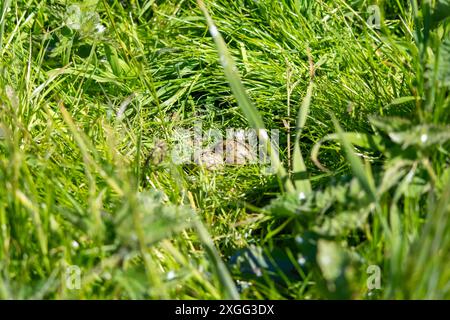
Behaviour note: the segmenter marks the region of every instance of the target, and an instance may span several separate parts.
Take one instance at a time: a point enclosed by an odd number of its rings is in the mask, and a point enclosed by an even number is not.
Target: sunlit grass
[[[449,150],[450,130],[449,68],[450,50],[448,1],[421,1],[394,1],[385,4],[379,27],[374,25],[369,1],[203,1],[138,1],[94,0],[78,1],[2,1],[0,19],[0,298],[7,298],[234,299],[305,299],[450,298]],[[201,121],[203,129],[260,128],[280,130],[280,153],[270,156],[278,174],[265,175],[258,165],[230,166],[212,171],[193,164],[174,164],[169,154],[178,129],[192,129]],[[379,266],[382,288],[370,290],[368,266]],[[74,276],[72,270],[80,270],[80,286]]]

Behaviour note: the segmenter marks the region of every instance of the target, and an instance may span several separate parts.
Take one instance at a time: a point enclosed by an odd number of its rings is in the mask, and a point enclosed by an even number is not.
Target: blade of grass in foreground
[[[413,299],[420,297],[426,297],[426,299],[445,299],[445,290],[439,290],[439,286],[445,283],[448,287],[448,267],[448,260],[450,245],[450,237],[446,236],[447,231],[450,227],[450,208],[448,202],[450,195],[450,173],[447,176],[441,196],[432,212],[428,214],[421,236],[417,242],[409,258],[409,263],[412,268],[413,272],[408,275],[407,282],[408,288]]]
[[[372,201],[376,202],[376,193],[374,187],[365,171],[364,166],[360,159],[356,155],[353,147],[351,143],[347,140],[343,131],[337,120],[333,114],[332,116],[332,120],[341,142],[344,148],[345,152],[347,158],[350,163],[350,166],[354,174],[367,194],[368,194]]]
[[[6,1],[2,1],[2,4],[0,8],[1,12],[0,10],[1,17],[0,15],[0,53],[2,52],[3,44],[3,38],[6,15],[8,11],[10,4],[10,0],[4,0]]]
[[[202,0],[198,0],[199,6],[206,18],[210,33],[214,40],[219,53],[220,61],[226,77],[239,106],[243,112],[252,127],[257,129],[260,141],[265,143],[273,165],[281,181],[285,182],[285,187],[288,192],[295,192],[294,186],[288,178],[287,173],[280,160],[276,152],[272,152],[272,148],[261,116],[251,101],[246,92],[236,68],[232,57],[228,50],[225,42],[219,32]]]
[[[222,260],[214,245],[213,241],[210,236],[208,232],[201,221],[196,221],[195,226],[198,234],[202,242],[206,252],[209,257],[214,269],[215,269],[220,281],[222,286],[225,291],[226,295],[225,299],[239,300],[240,297],[235,284],[226,266]]]
[[[332,114],[332,120],[338,135],[340,141],[344,148],[347,160],[350,162],[350,166],[353,173],[359,182],[362,187],[369,197],[372,202],[375,206],[375,211],[379,219],[386,236],[392,239],[392,233],[387,222],[385,217],[381,213],[381,209],[379,203],[376,201],[378,200],[374,183],[372,176],[366,171],[362,162],[355,153],[354,147],[339,124],[335,116]]]
[[[298,115],[296,133],[296,137],[294,146],[293,161],[292,167],[293,167],[294,174],[302,174],[306,175],[307,171],[300,148],[300,136],[303,128],[306,122],[307,116],[309,112],[313,88],[313,82],[311,81],[308,87],[306,95],[303,101],[300,109]],[[311,192],[311,184],[308,178],[303,176],[295,178],[294,176],[295,186],[297,191],[306,194]]]

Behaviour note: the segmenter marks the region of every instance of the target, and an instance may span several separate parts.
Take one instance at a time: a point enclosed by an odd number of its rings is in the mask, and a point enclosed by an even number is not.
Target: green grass
[[[80,2],[60,0],[1,1],[0,11],[0,298],[5,299],[371,299],[450,299],[450,37],[448,0],[375,1],[357,0],[282,1],[168,0],[92,0]],[[203,129],[259,128],[280,129],[280,153],[270,153],[277,172],[264,175],[259,165],[229,166],[212,172],[195,165],[172,163],[170,155],[179,129],[192,129],[201,121]],[[381,288],[369,290],[373,265],[381,272]],[[381,8],[380,27],[373,27],[371,13],[373,3]]]

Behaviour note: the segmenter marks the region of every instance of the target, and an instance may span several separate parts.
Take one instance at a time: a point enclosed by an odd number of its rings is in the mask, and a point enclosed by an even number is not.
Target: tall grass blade
[[[371,180],[366,172],[363,164],[361,160],[356,156],[355,151],[352,145],[348,140],[345,135],[343,130],[339,124],[335,116],[332,114],[332,120],[341,142],[344,148],[346,156],[350,164],[353,173],[359,181],[361,185],[372,201],[376,201],[376,193],[375,189]]]
[[[307,176],[307,171],[301,151],[300,146],[300,137],[308,115],[310,107],[311,100],[313,89],[313,82],[311,81],[308,87],[306,95],[303,101],[300,109],[298,115],[296,131],[296,137],[294,145],[293,162],[292,166],[294,173],[294,181],[297,192],[301,193],[302,192],[306,194],[311,192],[311,184]],[[295,177],[295,174],[300,175],[299,177]]]
[[[11,0],[4,0],[3,2],[2,0],[1,10],[0,15],[1,13],[0,20],[0,54],[2,53],[3,45],[3,40],[4,28],[6,19],[6,15],[9,9]]]
[[[226,295],[226,299],[238,300],[240,299],[239,294],[232,278],[227,268],[221,258],[215,247],[213,242],[208,232],[204,226],[201,221],[196,221],[195,225],[197,232],[205,248],[205,250],[211,261],[214,268],[225,291]]]

